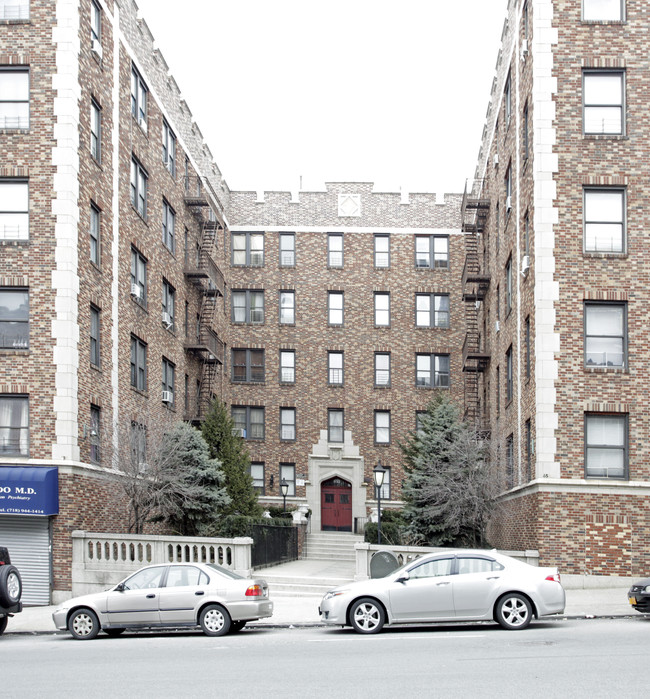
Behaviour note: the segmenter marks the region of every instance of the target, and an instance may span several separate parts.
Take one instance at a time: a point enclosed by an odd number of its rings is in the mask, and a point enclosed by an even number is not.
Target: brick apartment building
[[[382,497],[399,507],[403,475],[399,446],[437,390],[449,391],[478,429],[489,434],[504,491],[490,537],[501,548],[540,550],[540,561],[573,573],[637,575],[650,568],[650,549],[643,535],[650,525],[647,390],[640,375],[649,342],[641,301],[647,294],[642,207],[649,137],[643,99],[650,86],[643,36],[650,25],[648,4],[633,0],[510,0],[474,182],[460,195],[403,194],[376,191],[371,183],[330,183],[319,192],[231,192],[132,0],[15,0],[0,3],[0,449],[0,537],[16,550],[37,604],[64,596],[69,589],[72,529],[125,531],[126,520],[116,481],[123,459],[144,465],[157,429],[178,420],[198,421],[215,394],[227,403],[251,453],[253,482],[266,502],[279,501],[282,478],[289,484],[289,502],[310,507],[313,528],[349,530],[362,525],[376,503],[369,480],[377,462],[389,469]]]

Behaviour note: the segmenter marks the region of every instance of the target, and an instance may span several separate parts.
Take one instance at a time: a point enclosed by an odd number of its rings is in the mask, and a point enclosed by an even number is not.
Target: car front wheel
[[[230,617],[225,608],[220,605],[215,604],[205,607],[202,611],[199,618],[199,623],[204,633],[209,636],[221,636],[227,634],[230,629],[231,623]]]
[[[380,632],[385,624],[385,612],[378,602],[369,598],[362,598],[355,603],[350,612],[350,622],[352,627],[356,632],[364,634],[371,634]]]
[[[89,640],[93,639],[98,635],[100,628],[99,622],[95,613],[91,610],[87,608],[76,609],[71,615],[68,622],[68,630],[75,639],[80,640]]]
[[[0,566],[0,604],[7,606],[12,606],[20,601],[22,593],[22,581],[18,569],[12,565]]]
[[[527,598],[520,594],[516,593],[509,593],[499,599],[496,606],[496,620],[502,627],[508,630],[519,630],[524,629],[530,624],[533,614],[531,605]]]

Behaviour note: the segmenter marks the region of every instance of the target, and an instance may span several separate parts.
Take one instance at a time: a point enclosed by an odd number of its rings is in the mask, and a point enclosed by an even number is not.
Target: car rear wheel
[[[214,604],[204,608],[201,613],[199,619],[199,623],[204,633],[209,636],[221,636],[227,634],[231,626],[231,620],[229,615],[225,608],[220,605]]]
[[[106,634],[111,637],[115,637],[120,635],[125,632],[126,628],[106,628],[108,629],[103,629]]]
[[[352,627],[356,632],[364,634],[371,634],[380,632],[385,624],[385,614],[383,609],[377,601],[369,598],[362,598],[355,603],[350,612],[350,622]]]
[[[0,604],[7,607],[14,605],[19,602],[22,594],[22,581],[18,569],[12,565],[4,565],[0,567]]]
[[[496,606],[496,620],[502,627],[508,630],[519,630],[524,629],[530,624],[533,614],[531,605],[528,599],[522,595],[517,593],[509,593],[499,599]]]
[[[80,640],[89,640],[93,639],[98,635],[100,628],[99,622],[95,613],[91,610],[87,608],[82,608],[74,611],[71,615],[68,622],[68,630],[75,639]]]
[[[4,632],[7,626],[8,621],[8,617],[7,616],[3,616],[1,617],[0,618],[0,634],[1,636]]]

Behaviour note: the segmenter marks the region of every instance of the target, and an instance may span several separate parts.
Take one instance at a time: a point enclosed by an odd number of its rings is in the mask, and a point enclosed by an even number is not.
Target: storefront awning
[[[0,514],[33,515],[49,515],[58,514],[59,509],[58,476],[58,469],[54,467],[40,467],[0,466]]]

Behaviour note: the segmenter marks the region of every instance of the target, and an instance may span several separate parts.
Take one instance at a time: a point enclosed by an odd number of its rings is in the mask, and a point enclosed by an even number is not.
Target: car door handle
[[[439,582],[435,584],[438,586],[445,586],[450,584],[449,581],[445,581],[447,582]]]
[[[496,580],[500,579],[500,576],[491,576],[486,578],[488,580]]]
[[[147,599],[151,599],[155,598],[156,595],[153,593],[149,593],[151,594],[147,594],[146,597]]]
[[[205,594],[204,591],[196,591],[195,594],[196,596],[200,596]]]

